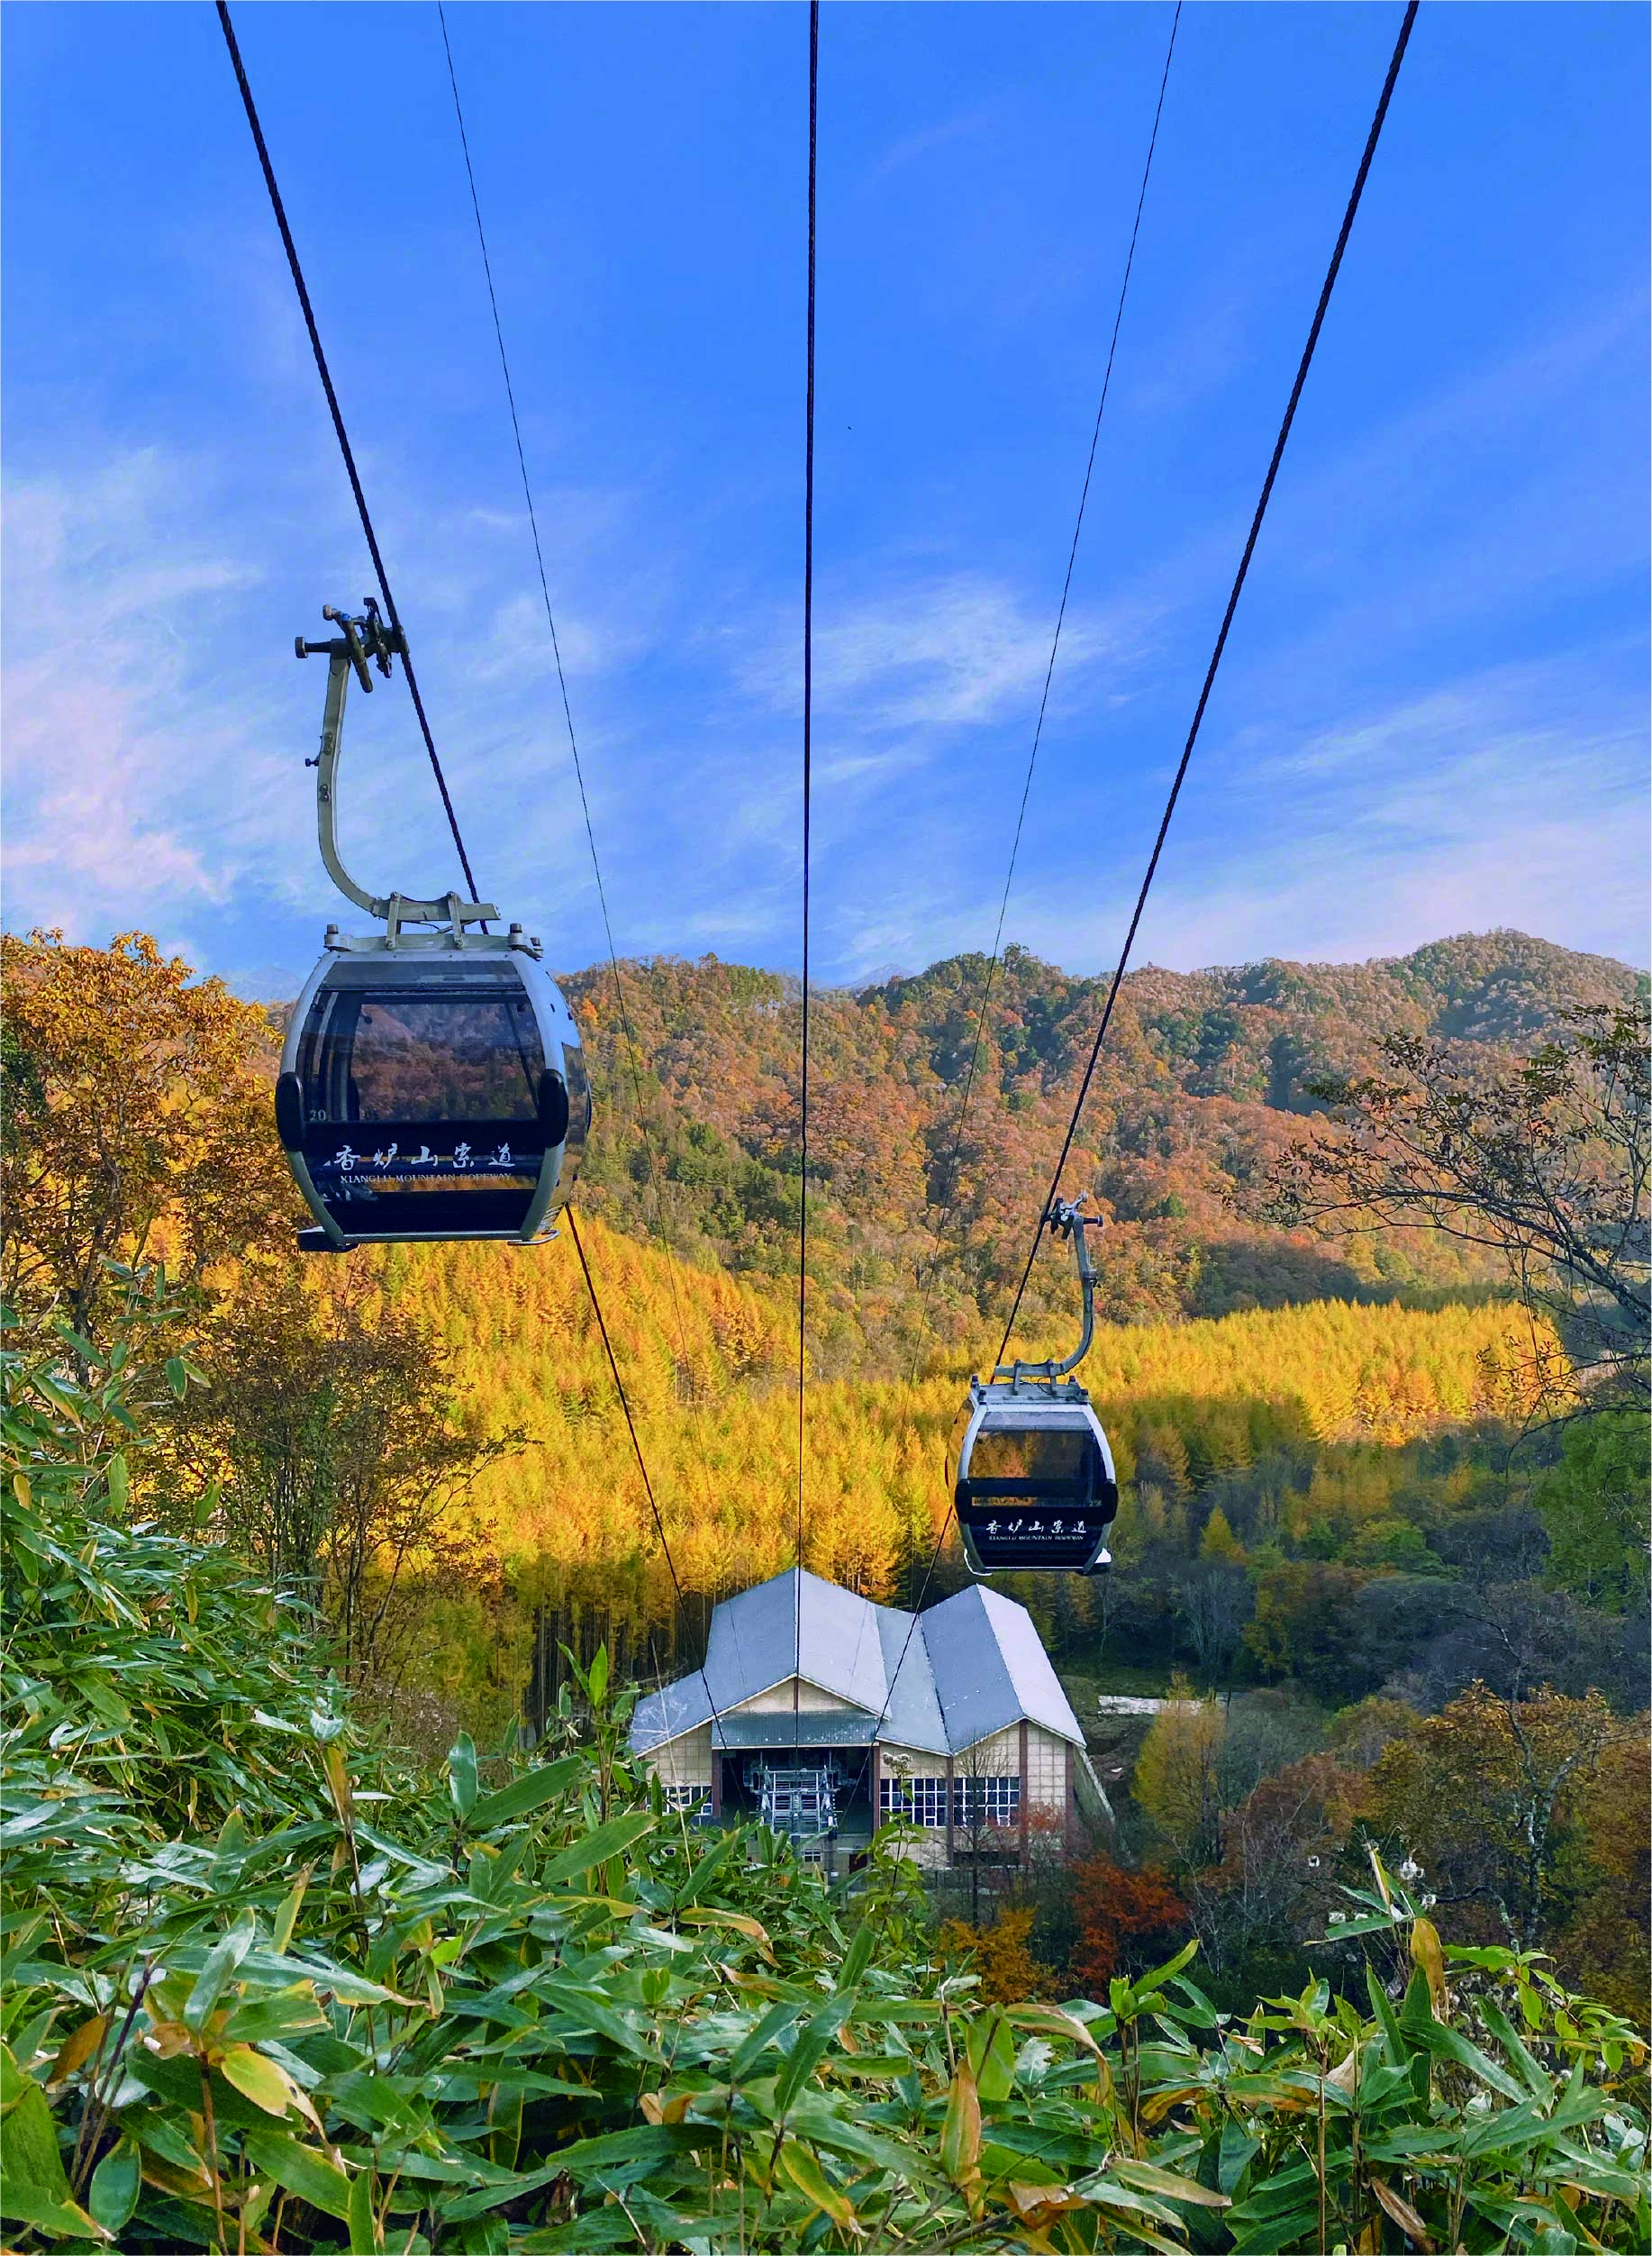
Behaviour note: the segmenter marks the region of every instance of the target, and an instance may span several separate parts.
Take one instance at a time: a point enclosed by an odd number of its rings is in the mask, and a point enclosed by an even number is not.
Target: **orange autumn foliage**
[[[1031,1908],[1004,1910],[991,1926],[976,1927],[959,1918],[942,1921],[937,1935],[941,1954],[953,1959],[967,1957],[972,1961],[983,2002],[1001,2005],[1016,2004],[1049,1990],[1055,1980],[1054,1971],[1033,1957],[1029,1941],[1035,1915]]]
[[[1079,1933],[1070,1963],[1073,1979],[1091,1995],[1104,1996],[1108,1983],[1119,1974],[1141,1970],[1172,1954],[1189,1928],[1189,1911],[1161,1869],[1150,1866],[1133,1870],[1120,1867],[1100,1853],[1076,1865],[1074,1870],[1074,1906]]]

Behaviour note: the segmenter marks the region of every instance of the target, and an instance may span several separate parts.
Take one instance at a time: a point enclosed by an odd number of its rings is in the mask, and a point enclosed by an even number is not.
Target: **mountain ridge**
[[[1317,1072],[1357,1069],[1383,1034],[1401,1029],[1511,1055],[1535,1046],[1573,1005],[1628,1001],[1645,979],[1629,967],[1515,932],[1453,935],[1402,956],[1349,966],[1300,965],[1282,958],[1184,974],[1148,966],[1127,976],[1067,1177],[1110,1217],[1101,1307],[1112,1320],[1155,1320],[1321,1297],[1386,1297],[1487,1287],[1493,1273],[1445,1245],[1380,1239],[1337,1251],[1242,1220],[1272,1164],[1313,1105],[1303,1085]],[[976,1055],[985,957],[965,954],[862,989],[820,987],[811,992],[811,1312],[825,1368],[849,1368],[867,1350],[917,1360],[933,1339],[976,1334],[1012,1291],[1091,1046],[1106,979],[1065,972],[1012,944],[997,967]],[[707,956],[622,961],[623,1020],[606,964],[563,981],[585,1032],[599,1105],[581,1195],[628,1234],[662,1238],[687,1260],[777,1281],[795,1274],[801,1198],[798,1069],[800,994],[795,978]],[[1039,1265],[1028,1314],[1051,1319],[1071,1296],[1066,1278]],[[959,1120],[973,1057],[976,1069],[967,1121]]]

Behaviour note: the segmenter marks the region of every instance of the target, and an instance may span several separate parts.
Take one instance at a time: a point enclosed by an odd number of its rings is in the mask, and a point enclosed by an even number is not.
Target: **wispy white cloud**
[[[877,596],[845,605],[820,604],[814,639],[815,702],[822,719],[875,732],[921,730],[949,732],[995,723],[1014,710],[1031,719],[1049,659],[1054,620],[1020,590],[981,574],[958,574],[894,581]],[[1081,672],[1092,683],[1103,668],[1103,692],[1121,695],[1148,642],[1153,614],[1146,604],[1122,601],[1106,612],[1089,605],[1068,608],[1056,680],[1064,698]],[[791,707],[797,698],[796,632],[791,628],[769,634],[756,658],[740,666],[740,679],[749,695],[777,710]]]
[[[315,853],[313,795],[301,762],[317,738],[324,677],[320,666],[281,665],[281,638],[296,623],[319,637],[317,606],[272,590],[252,552],[263,529],[256,514],[241,518],[221,463],[153,448],[109,450],[80,469],[11,478],[5,515],[5,783],[8,922],[51,922],[88,938],[132,923],[179,929],[206,961],[257,949],[267,971],[270,942],[256,927],[316,923],[338,908]],[[498,566],[471,571],[450,548],[452,572],[470,607],[447,622],[439,602],[422,617],[422,677],[467,816],[504,838],[507,851],[477,869],[486,889],[508,872],[533,896],[563,893],[579,874],[585,842],[550,797],[569,760],[560,706],[544,694],[552,660],[539,598],[503,594]],[[452,855],[404,692],[351,698],[339,817],[346,860],[368,884],[440,887],[452,879]],[[600,669],[601,632],[568,620],[564,659],[587,677]],[[328,565],[289,553],[285,569],[326,591]]]
[[[960,141],[975,138],[991,129],[999,114],[990,105],[978,105],[897,137],[867,168],[864,180],[867,186],[878,185],[894,173]]]
[[[167,540],[151,537],[167,514],[177,465],[146,449],[108,461],[75,485],[59,478],[10,482],[5,523],[8,661],[4,680],[9,913],[16,922],[44,918],[82,932],[225,899],[230,874],[207,855],[187,809],[200,762],[227,750],[226,714],[209,701],[186,741],[164,730],[163,716],[180,704],[193,667],[179,620],[216,621],[257,577],[246,561],[175,525]]]
[[[1180,968],[1282,953],[1343,961],[1405,951],[1437,933],[1511,924],[1580,948],[1644,958],[1648,874],[1642,711],[1636,696],[1603,687],[1620,653],[1595,653],[1497,669],[1448,683],[1268,749],[1254,740],[1211,760],[1184,829],[1173,838],[1143,925],[1139,956]],[[1017,934],[1073,967],[1094,968],[1117,951],[1129,905],[1122,886],[1109,886],[1113,897],[1089,915],[1053,917],[1035,905],[1017,921]]]
[[[1397,952],[1441,930],[1514,922],[1578,945],[1629,949],[1645,924],[1643,705],[1633,651],[1600,647],[1498,670],[1451,673],[1422,639],[1500,587],[1511,609],[1548,572],[1586,578],[1592,503],[1564,511],[1531,484],[1482,504],[1468,531],[1429,487],[1490,414],[1551,415],[1622,341],[1618,312],[1584,337],[1482,371],[1304,475],[1257,569],[1313,596],[1254,640],[1244,614],[1142,942],[1158,960],[1184,964],[1245,954]],[[196,957],[261,985],[335,906],[314,855],[313,799],[300,763],[319,722],[322,669],[282,663],[284,638],[314,614],[359,543],[346,507],[311,523],[283,488],[249,513],[232,466],[204,456],[109,448],[46,474],[14,474],[7,496],[6,915],[95,933],[138,922],[190,937]],[[738,603],[670,559],[632,572],[634,493],[558,497],[558,624],[621,950],[700,946],[795,962],[798,824],[796,616],[747,591]],[[1004,572],[952,569],[892,540],[848,588],[840,566],[823,575],[816,640],[817,962],[826,976],[853,978],[991,942],[1010,823],[1049,653],[1050,599]],[[416,591],[419,669],[484,889],[535,920],[566,964],[598,958],[602,934],[526,527],[508,492],[463,485],[419,506],[393,462],[374,465],[398,585]],[[1201,518],[1135,571],[1070,607],[1009,934],[1076,969],[1097,969],[1114,952],[1157,783],[1150,764],[1175,737],[1243,527]],[[403,691],[352,702],[343,821],[348,852],[373,883],[440,887],[454,860]],[[1343,567],[1357,513],[1394,543],[1404,585],[1329,606],[1319,581],[1329,558]],[[333,490],[306,457],[301,489]],[[1252,716],[1221,745],[1223,713]]]

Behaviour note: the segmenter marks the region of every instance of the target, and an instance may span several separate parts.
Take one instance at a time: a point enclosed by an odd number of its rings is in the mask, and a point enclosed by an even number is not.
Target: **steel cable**
[[[957,1205],[958,1165],[1002,946],[1003,934],[1075,568],[1152,168],[1182,8],[1182,0],[1176,1],[1128,248],[1059,605],[1012,845],[987,971],[985,978],[950,1159],[943,1181],[947,1202],[934,1232],[935,1251],[924,1288],[917,1330],[920,1343],[926,1329],[929,1305],[945,1252],[944,1235]]]
[[[801,1746],[800,1705],[805,1471],[808,1143],[810,1079],[810,918],[812,789],[812,610],[815,391],[815,344],[819,0],[810,0],[809,86],[803,676],[802,931],[797,1464],[794,1588],[794,1755],[796,1768]]]
[[[616,947],[555,620],[538,521],[462,105],[443,5],[438,0],[438,14],[457,123],[548,626],[626,1054],[639,1142],[646,1145],[640,1069],[640,1047],[634,1029]],[[665,1226],[664,1200],[655,1182],[655,1236],[666,1257],[681,1368],[690,1367],[677,1260]],[[694,1428],[705,1500],[711,1501],[711,1475],[697,1417]],[[703,1633],[709,1639],[709,1609]]]
[[[402,642],[402,656],[415,711],[471,897],[477,898],[476,883],[418,687],[405,638],[389,583],[317,326],[313,310],[245,68],[239,48],[226,0],[217,0],[217,12],[234,70],[273,210],[285,249],[332,422],[375,569],[388,619]],[[676,1569],[637,1429],[620,1375],[591,1269],[579,1236],[572,1208],[567,1210],[569,1225],[625,1420],[649,1503],[660,1540],[662,1551],[681,1610],[686,1603],[682,1585]],[[721,1719],[703,1663],[699,1671],[711,1710],[713,1731],[721,1736]],[[513,423],[516,430],[519,458],[522,455],[513,396],[511,399]],[[495,320],[503,360],[505,354],[495,302]],[[540,553],[537,523],[533,528],[536,554]],[[558,678],[563,678],[559,650],[557,654]],[[490,301],[494,299],[491,268],[488,277]],[[602,900],[605,929],[607,925],[606,898]],[[596,871],[599,897],[602,892],[600,869]],[[540,559],[541,586],[546,583],[541,555]],[[574,737],[570,713],[568,722],[571,744]],[[465,151],[467,173],[470,169],[467,144]],[[479,207],[477,211],[478,232],[482,232]],[[580,791],[583,805],[585,792],[581,776]],[[508,364],[504,369],[508,391],[510,387]],[[524,460],[522,468],[525,487],[528,478]],[[586,807],[586,828],[590,837],[590,820]],[[593,861],[595,868],[595,847],[592,838]],[[564,682],[563,694],[567,711],[567,693]],[[611,957],[613,952],[612,932],[609,935]],[[454,90],[456,105],[458,92],[455,82]],[[546,600],[549,617],[549,601],[547,590]],[[475,187],[472,177],[472,196],[475,203]],[[484,238],[483,253],[486,264],[486,254]],[[530,492],[529,504],[531,517],[532,504]],[[552,620],[553,646],[556,632]],[[577,774],[577,751],[574,748]],[[459,128],[463,136],[462,113]],[[449,74],[452,68],[449,52]]]
[[[1186,741],[1172,786],[1057,1165],[1043,1205],[1013,1305],[994,1362],[1003,1363],[1042,1236],[1111,1020],[1113,1006],[1208,701],[1342,260],[1405,53],[1421,0],[1408,2],[1268,468]],[[950,1496],[928,1562],[914,1611],[914,1629],[954,1516],[954,1500]]]
[[[934,1233],[935,1252],[924,1287],[918,1329],[921,1342],[935,1284],[944,1255],[944,1235],[957,1203],[958,1165],[1001,949],[1003,928],[1079,545],[1153,164],[1182,10],[1182,0],[1176,0],[1129,241],[1057,614],[998,914],[991,958],[985,975],[947,1177],[948,1202]],[[881,1733],[952,1518],[949,1507],[936,1540],[920,1587],[920,1594],[873,1736]],[[916,1378],[916,1346],[912,1378]]]
[[[217,0],[217,13],[237,80],[269,197],[307,329],[310,343],[391,628],[400,641],[403,664],[421,732],[471,899],[479,896],[416,678],[407,638],[393,595],[322,342],[315,316],[226,1]]]
[[[1409,0],[1406,9],[1223,615],[1187,736],[1172,783],[1071,1116],[995,1360],[1003,1363],[1039,1246],[1045,1221],[1056,1198],[1112,1020],[1114,1006],[1210,698],[1380,136],[1418,9],[1419,0]]]
[[[565,1212],[638,1468],[680,1612],[686,1610],[686,1596],[673,1561],[663,1520],[630,1403],[620,1372],[601,1302],[571,1205]],[[723,1735],[721,1716],[703,1660],[698,1670],[710,1708],[710,1719],[713,1734],[713,1759]]]

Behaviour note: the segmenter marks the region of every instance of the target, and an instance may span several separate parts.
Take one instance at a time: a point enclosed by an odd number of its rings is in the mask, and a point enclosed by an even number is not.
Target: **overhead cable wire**
[[[640,1052],[618,956],[551,599],[542,545],[464,114],[442,0],[438,0],[438,14],[466,173],[558,686],[625,1050],[639,1142],[647,1144],[639,1065]],[[664,1201],[655,1181],[655,1235],[666,1257],[680,1362],[687,1369],[689,1361],[676,1257],[665,1225]],[[706,1503],[711,1503],[712,1478],[697,1417],[693,1428]]]
[[[819,0],[810,0],[807,251],[802,754],[802,940],[798,1342],[797,1477],[794,1587],[794,1768],[801,1743],[800,1706],[805,1472],[808,1144],[810,1080],[810,922],[812,782],[812,617],[815,386],[815,350]]]
[[[995,1360],[1003,1362],[1048,1219],[1057,1195],[1111,1023],[1118,996],[1219,669],[1373,160],[1417,14],[1419,0],[1409,0],[1379,98],[1197,702],[1139,889],[1071,1116]]]
[[[1042,1208],[1011,1315],[994,1362],[1003,1363],[1043,1233],[1112,1017],[1113,1006],[1197,737],[1336,281],[1382,131],[1418,10],[1419,0],[1408,2],[1268,468],[1186,741],[1163,814],[1057,1165]],[[926,1568],[913,1618],[920,1614],[954,1516],[954,1500],[950,1498]]]
[[[948,1202],[934,1233],[935,1252],[923,1291],[918,1331],[921,1341],[930,1300],[944,1254],[945,1233],[957,1203],[958,1167],[1019,851],[1085,517],[1157,141],[1182,9],[1182,0],[1175,3],[1121,278],[1067,567],[998,914],[990,960],[983,988],[946,1182]],[[874,1742],[883,1728],[951,1519],[949,1507],[931,1551],[896,1667],[888,1682],[884,1708],[875,1727]]]
[[[471,899],[479,896],[416,678],[410,647],[393,594],[318,329],[316,319],[226,1],[217,0],[217,14],[231,58],[269,197],[309,336],[309,340],[390,625],[400,642],[400,654],[422,739]]]
[[[945,1234],[958,1202],[958,1167],[994,981],[999,964],[1005,921],[1086,509],[1159,130],[1182,9],[1182,0],[1176,0],[1133,219],[1060,599],[1012,840],[987,971],[984,981],[950,1159],[943,1182],[948,1201],[934,1231],[935,1251],[924,1288],[918,1327],[920,1342],[925,1330],[930,1302],[945,1252]]]
[[[574,1208],[568,1206],[565,1211],[604,1348],[663,1555],[678,1603],[680,1615],[686,1610],[686,1596],[671,1555],[668,1539],[635,1421],[619,1368],[593,1274],[581,1238]],[[723,1735],[721,1717],[703,1660],[698,1670],[709,1706],[713,1734],[713,1758]]]
[[[217,11],[305,322],[314,358],[390,623],[401,641],[403,660],[419,723],[471,898],[477,898],[476,883],[425,711],[322,342],[311,300],[226,2],[217,0]],[[685,1604],[633,1418],[619,1371],[592,1275],[571,1207],[567,1211],[569,1224],[668,1570],[681,1607]],[[720,1732],[720,1718],[703,1667],[701,1672],[714,1728]]]

